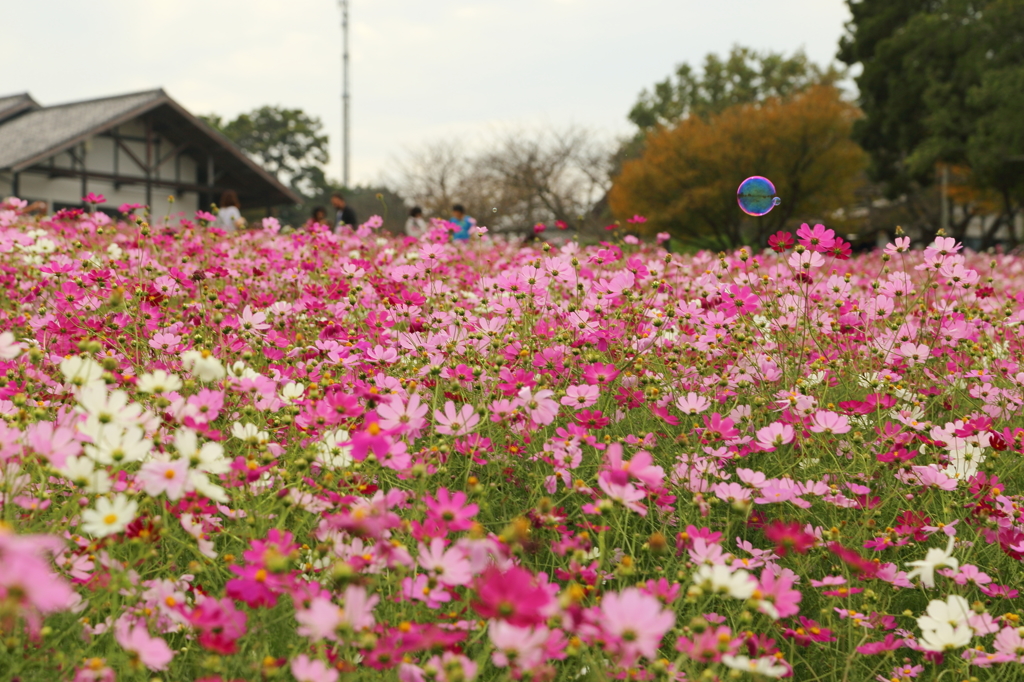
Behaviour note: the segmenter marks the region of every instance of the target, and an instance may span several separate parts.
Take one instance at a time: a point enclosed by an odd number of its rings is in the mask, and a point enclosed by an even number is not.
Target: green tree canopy
[[[651,231],[666,231],[684,241],[703,247],[728,248],[746,244],[763,245],[768,235],[795,220],[821,219],[836,209],[848,205],[864,163],[864,153],[850,138],[850,129],[859,111],[841,98],[835,86],[814,86],[787,99],[772,98],[763,102],[733,106],[706,118],[692,115],[673,127],[658,127],[649,135],[641,158],[626,161],[609,194],[609,203],[616,216],[623,219],[638,213],[648,218],[644,226]],[[752,220],[746,218],[736,205],[736,190],[744,178],[757,173],[772,179],[783,202],[768,215]]]
[[[936,163],[966,166],[978,188],[992,190],[1002,197],[1004,206],[1001,222],[1012,219],[1024,195],[1024,118],[1021,114],[1024,98],[1024,0],[847,0],[852,16],[840,45],[839,58],[847,64],[863,66],[856,80],[865,117],[856,124],[853,135],[871,155],[870,176],[885,183],[891,197],[934,182]]]
[[[300,109],[290,109],[274,106],[264,106],[226,122],[216,115],[202,116],[205,121],[233,141],[252,158],[304,196],[314,196],[326,182],[322,166],[328,161],[328,136],[322,133],[322,124],[319,118],[308,114]]]
[[[752,103],[775,97],[785,98],[812,85],[835,83],[843,74],[832,67],[823,69],[809,60],[801,50],[789,57],[780,53],[755,51],[749,48],[734,46],[725,60],[714,54],[708,54],[700,71],[685,63],[679,65],[674,75],[654,85],[652,91],[644,90],[627,117],[643,132],[658,126],[670,126],[691,115],[706,117],[735,105]]]

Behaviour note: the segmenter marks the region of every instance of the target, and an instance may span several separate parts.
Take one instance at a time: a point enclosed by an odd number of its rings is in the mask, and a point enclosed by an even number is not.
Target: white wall
[[[80,204],[83,196],[81,178],[49,177],[44,173],[23,173],[19,177],[19,194],[22,199],[46,201],[51,212],[55,203]],[[153,186],[152,191],[152,222],[162,222],[168,214],[175,216],[183,212],[190,218],[198,207],[198,195],[194,192],[175,193],[172,187]],[[105,195],[106,201],[102,207],[114,209],[125,203],[146,204],[145,184],[123,184],[116,189],[112,181],[88,179],[85,191]],[[97,136],[85,141],[86,169],[98,173],[115,174],[114,156],[115,142],[111,137]],[[189,156],[181,155],[178,180],[188,184],[197,184],[197,162]],[[123,149],[118,151],[117,175],[143,176],[143,172]],[[168,139],[155,134],[153,150],[154,161],[168,155],[176,146]],[[175,182],[175,163],[173,157],[161,164],[153,179]],[[136,120],[118,127],[119,134],[139,137],[144,136],[145,130],[141,121]],[[146,162],[145,142],[125,139],[124,143],[141,161]],[[54,156],[54,166],[65,169],[75,168],[70,154],[65,152]],[[11,195],[13,187],[13,175],[5,172],[0,177],[0,187],[4,188],[4,196]],[[167,199],[174,193],[173,206]]]

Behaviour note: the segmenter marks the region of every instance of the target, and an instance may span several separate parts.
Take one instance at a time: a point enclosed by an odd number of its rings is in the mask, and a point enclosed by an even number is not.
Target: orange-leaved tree
[[[771,233],[797,221],[821,219],[834,210],[849,204],[867,158],[849,134],[859,111],[841,98],[839,91],[830,85],[816,85],[785,100],[774,98],[758,103],[733,106],[707,118],[689,116],[672,127],[658,127],[649,134],[642,157],[625,163],[609,194],[610,208],[622,220],[639,213],[647,218],[646,232],[665,231],[684,241],[709,248],[729,248],[744,244],[763,245]],[[755,218],[745,215],[737,205],[736,190],[745,177],[762,175],[773,181],[782,203],[766,216]]]

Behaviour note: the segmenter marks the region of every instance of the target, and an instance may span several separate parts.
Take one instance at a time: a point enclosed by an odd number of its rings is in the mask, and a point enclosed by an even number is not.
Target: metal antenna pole
[[[350,153],[349,136],[350,130],[349,111],[350,105],[349,82],[348,22],[348,0],[338,0],[342,14],[342,29],[343,51],[342,57],[343,75],[343,89],[342,93],[343,115],[343,132],[342,143],[343,171],[342,175],[343,185],[347,190],[349,186],[350,172]]]

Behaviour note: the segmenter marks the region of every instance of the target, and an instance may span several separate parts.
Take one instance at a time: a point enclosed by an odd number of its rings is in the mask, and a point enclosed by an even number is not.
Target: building
[[[266,209],[278,205],[299,203],[301,198],[246,155],[235,144],[184,109],[161,89],[53,106],[40,106],[28,93],[0,97],[0,196],[12,195],[31,201],[45,201],[50,211],[82,206],[82,198],[91,192],[107,197],[100,209],[114,214],[122,203],[149,205],[155,220],[169,214],[209,208],[226,188],[236,191],[243,209]]]

